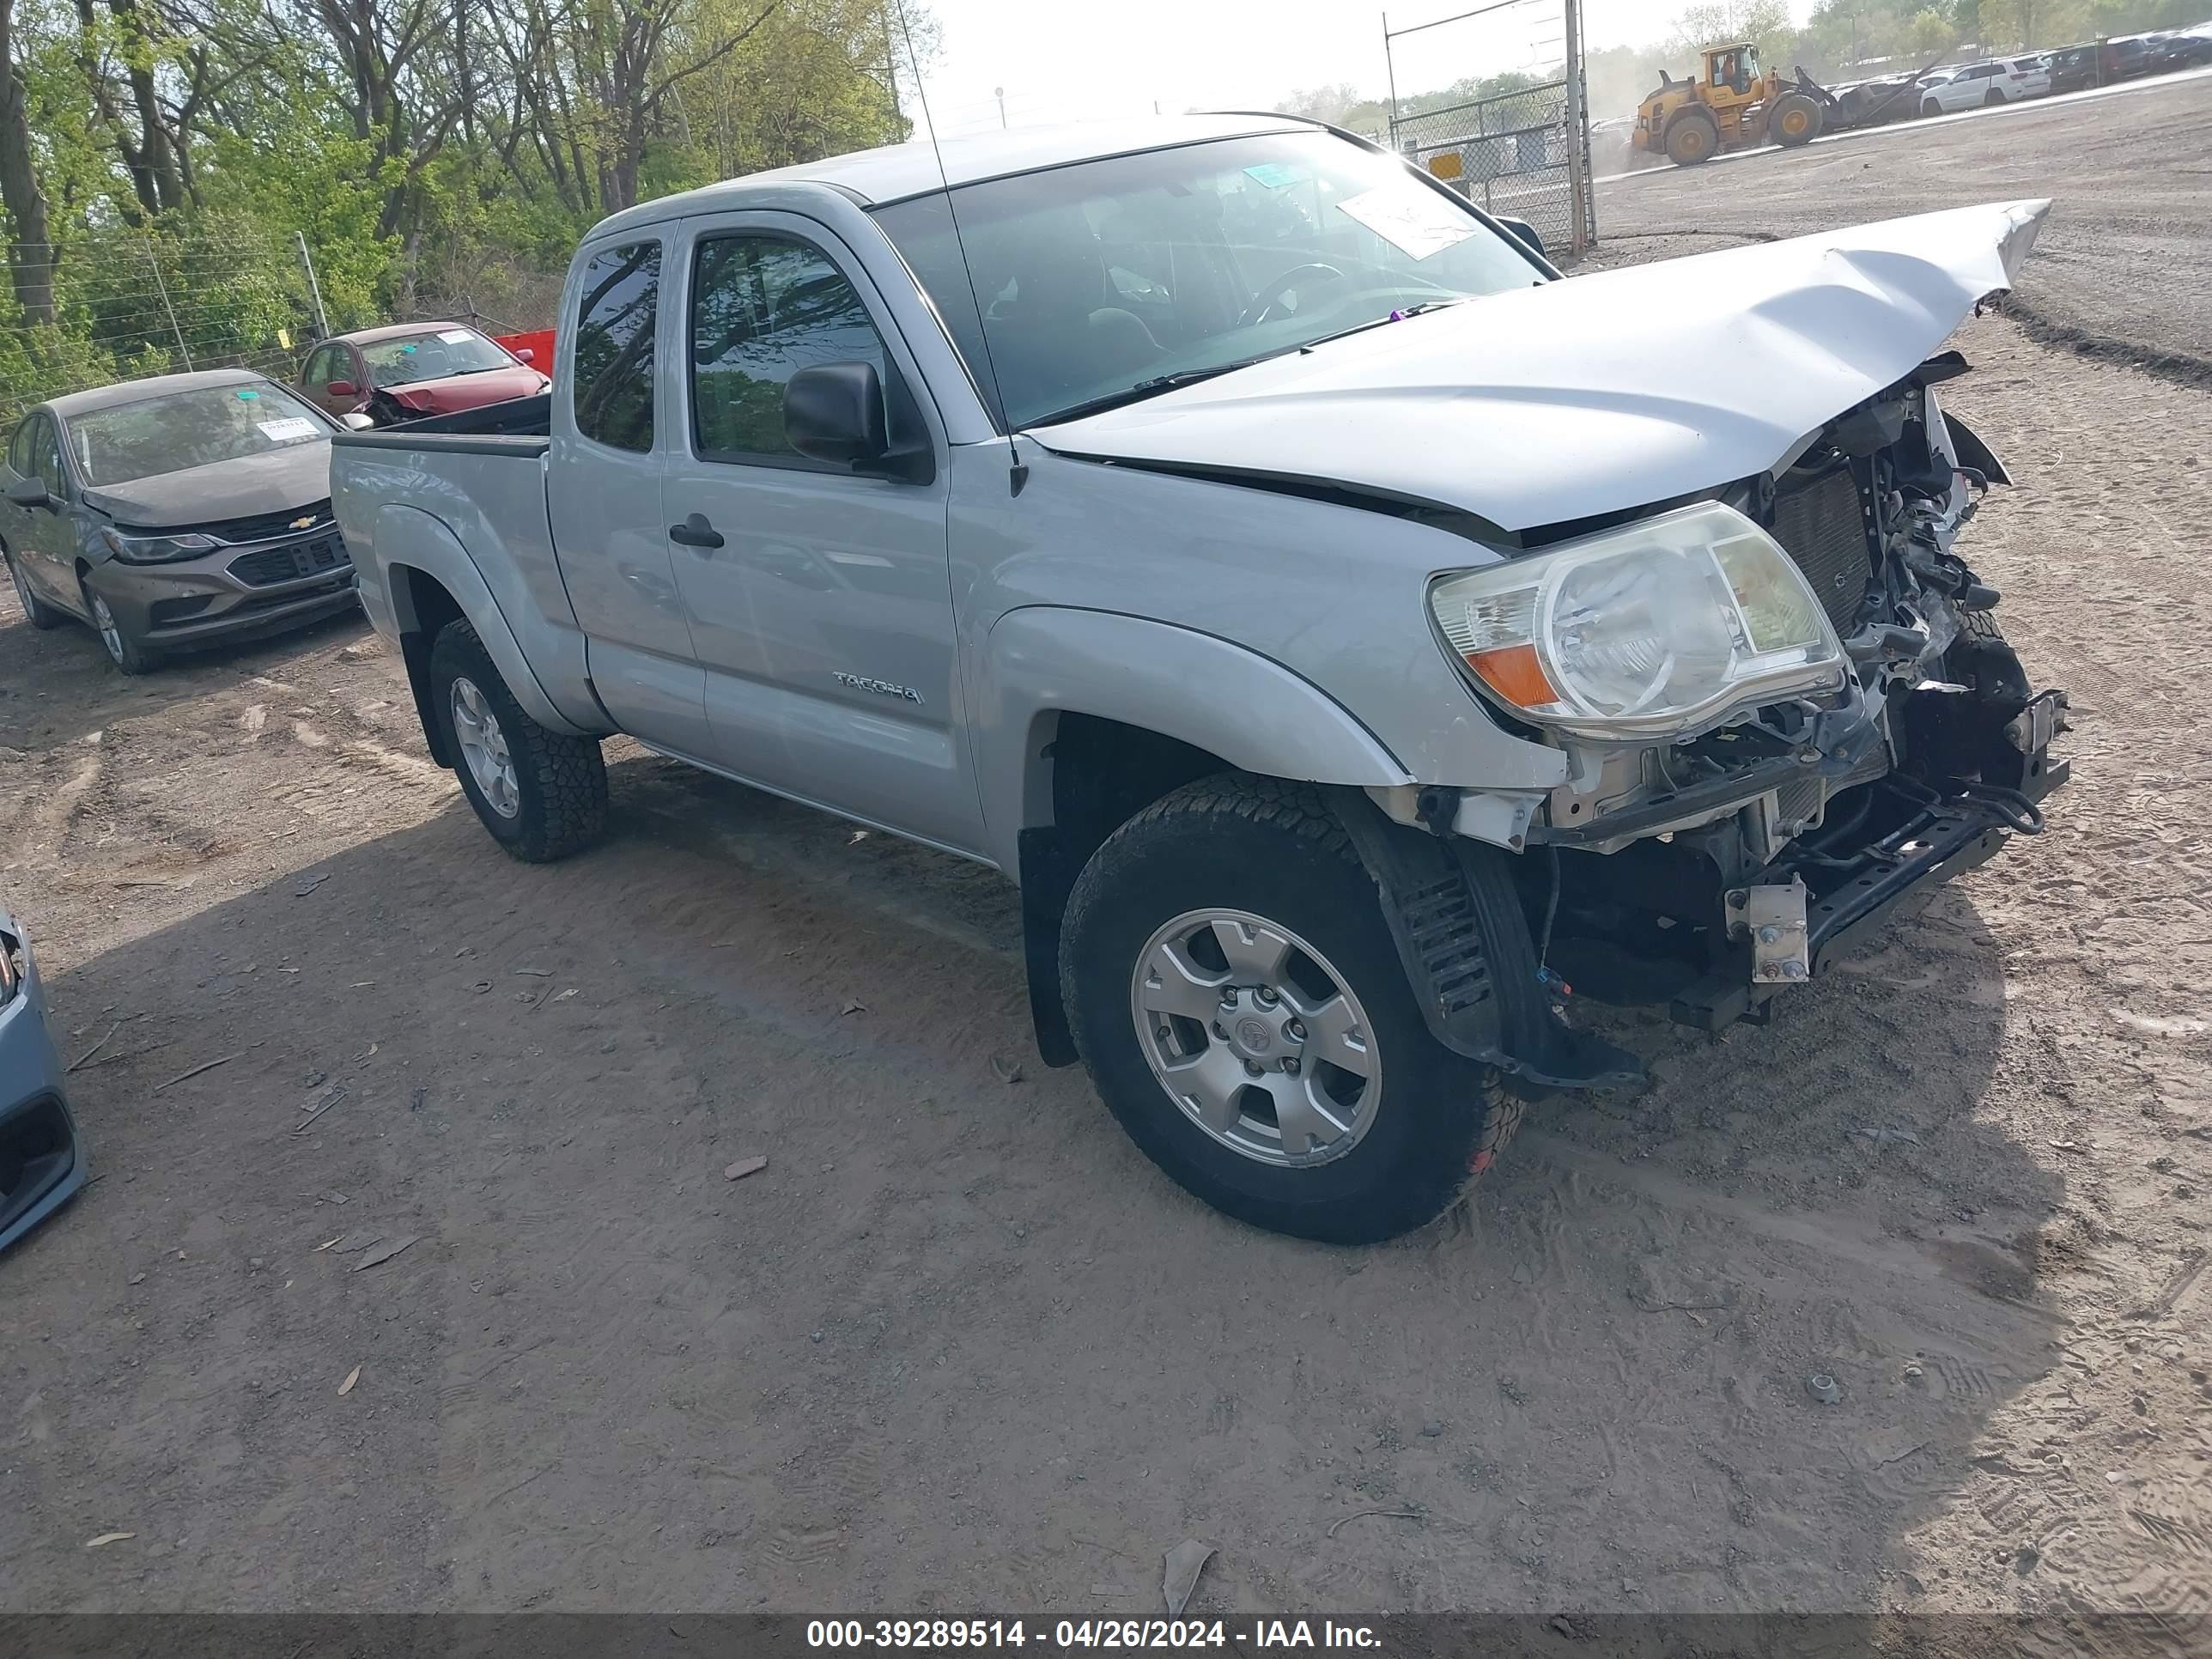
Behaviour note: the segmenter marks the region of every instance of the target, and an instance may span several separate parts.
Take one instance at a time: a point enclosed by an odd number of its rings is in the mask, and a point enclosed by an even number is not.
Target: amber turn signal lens
[[[1534,644],[1522,643],[1468,654],[1466,659],[1471,668],[1499,696],[1516,707],[1529,709],[1558,702],[1560,695],[1546,673]]]

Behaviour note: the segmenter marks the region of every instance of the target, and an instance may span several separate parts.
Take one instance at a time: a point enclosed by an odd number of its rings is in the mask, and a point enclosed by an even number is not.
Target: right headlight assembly
[[[1480,689],[1512,713],[1535,724],[1601,739],[1665,738],[1701,728],[1743,707],[1841,689],[1847,668],[1839,641],[1798,567],[1773,539],[1742,514],[1718,502],[1681,507],[1516,561],[1437,580],[1429,591],[1431,610],[1444,637]]]

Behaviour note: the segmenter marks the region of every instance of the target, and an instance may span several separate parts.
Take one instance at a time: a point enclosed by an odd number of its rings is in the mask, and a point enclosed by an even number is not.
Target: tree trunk
[[[36,173],[25,84],[14,66],[12,31],[14,0],[0,0],[0,199],[12,224],[13,234],[9,250],[11,283],[17,301],[30,323],[52,325],[56,319],[53,289],[54,250],[52,245],[46,201]]]

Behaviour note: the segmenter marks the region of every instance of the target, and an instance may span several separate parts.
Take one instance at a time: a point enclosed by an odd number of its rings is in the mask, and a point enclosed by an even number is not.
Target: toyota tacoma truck
[[[567,277],[555,385],[543,397],[334,440],[333,499],[369,615],[405,661],[428,747],[507,853],[545,861],[590,845],[606,814],[606,735],[994,866],[1018,884],[1036,1041],[1048,1063],[1078,1061],[1136,1143],[1180,1184],[1237,1218],[1325,1241],[1379,1240],[1434,1218],[1549,1092],[1636,1083],[1639,1062],[1592,1033],[1571,996],[1665,1006],[1695,1027],[1766,1015],[1893,907],[2041,828],[2065,698],[2033,689],[1958,538],[2006,468],[1946,403],[1968,365],[1944,342],[1983,298],[2008,288],[2049,204],[1984,205],[1562,281],[1534,239],[1364,140],[1291,118],[1205,117],[896,147],[732,181],[625,210],[592,231]]]

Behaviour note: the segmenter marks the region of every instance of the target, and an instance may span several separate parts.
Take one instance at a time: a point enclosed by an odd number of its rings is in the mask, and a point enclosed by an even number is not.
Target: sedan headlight
[[[99,533],[116,558],[133,564],[149,564],[190,559],[214,550],[221,544],[207,536],[196,533],[173,535],[131,533],[104,526]]]
[[[1842,647],[1802,573],[1773,538],[1735,508],[1711,501],[1682,507],[1516,561],[1437,580],[1430,591],[1430,607],[1443,634],[1480,688],[1516,715],[1545,726],[1603,738],[1672,737],[1762,701],[1839,689],[1846,673]]]

